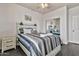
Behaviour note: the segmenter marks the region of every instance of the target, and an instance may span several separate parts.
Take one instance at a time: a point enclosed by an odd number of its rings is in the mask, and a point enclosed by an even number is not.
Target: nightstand
[[[7,36],[2,38],[2,43],[1,41],[2,45],[2,53],[7,50],[14,48],[16,49],[16,37],[12,36]]]

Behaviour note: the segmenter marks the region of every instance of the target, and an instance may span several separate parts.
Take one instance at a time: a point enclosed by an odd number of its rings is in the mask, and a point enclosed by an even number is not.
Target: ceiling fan
[[[49,7],[49,4],[47,3],[40,3],[33,6],[34,7],[38,9],[45,9]]]
[[[48,4],[46,3],[41,3],[41,7],[43,8],[47,8],[48,6]]]

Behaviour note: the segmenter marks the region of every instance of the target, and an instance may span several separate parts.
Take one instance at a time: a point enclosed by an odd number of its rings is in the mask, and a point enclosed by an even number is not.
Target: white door
[[[72,42],[75,43],[79,43],[79,16],[73,16],[72,19]]]

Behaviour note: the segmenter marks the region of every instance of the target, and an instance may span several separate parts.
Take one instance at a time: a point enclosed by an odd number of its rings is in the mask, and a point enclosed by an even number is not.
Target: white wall
[[[15,24],[16,20],[15,22],[14,17],[15,16],[13,12],[15,11],[10,10],[9,6],[10,7],[8,4],[0,4],[0,36],[11,35],[15,35],[16,33],[14,32],[16,32],[15,28],[17,28],[15,26],[16,22]],[[11,13],[13,14],[10,14]],[[11,16],[13,17],[10,17]]]
[[[79,6],[69,9],[69,42],[73,42],[72,37],[72,24],[71,26],[72,22],[72,17],[75,16],[79,16]],[[76,39],[74,43],[77,42]]]
[[[16,4],[0,4],[0,35],[1,33],[0,37],[2,35],[8,35],[6,34],[11,35],[15,35],[16,33],[16,22],[18,22],[22,21],[24,23],[30,23],[37,24],[37,28],[39,32],[41,32],[43,27],[42,26],[41,22],[42,24],[42,15],[41,14],[31,10],[23,7]],[[24,15],[28,15],[32,17],[32,21],[30,22],[26,22],[24,18]],[[41,25],[40,26],[40,24],[41,24]]]
[[[68,39],[67,34],[67,7],[65,6],[63,7],[58,9],[54,11],[48,13],[43,16],[44,18],[43,17],[44,21],[43,25],[44,25],[43,31],[47,32],[46,31],[46,27],[45,20],[49,20],[55,18],[60,18],[60,32],[61,38],[64,44],[67,44]]]

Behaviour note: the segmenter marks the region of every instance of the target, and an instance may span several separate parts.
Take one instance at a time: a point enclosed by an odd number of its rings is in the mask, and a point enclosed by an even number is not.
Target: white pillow
[[[24,30],[24,34],[29,33],[31,33],[32,29],[22,29]]]
[[[49,33],[45,34],[40,34],[40,37],[43,37],[53,35],[52,33]]]

